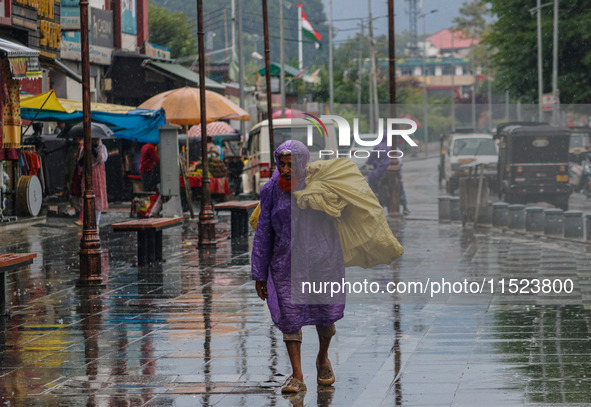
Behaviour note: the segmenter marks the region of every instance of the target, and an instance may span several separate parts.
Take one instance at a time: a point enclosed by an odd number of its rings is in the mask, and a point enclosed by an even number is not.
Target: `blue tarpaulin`
[[[91,121],[105,124],[111,128],[114,133],[112,136],[137,142],[159,144],[159,132],[158,128],[166,124],[166,119],[164,110],[134,109],[125,114],[119,113],[111,113],[95,111],[91,111]],[[76,111],[71,113],[27,108],[21,108],[21,117],[26,120],[66,122],[72,124],[82,121],[83,115],[81,111]]]

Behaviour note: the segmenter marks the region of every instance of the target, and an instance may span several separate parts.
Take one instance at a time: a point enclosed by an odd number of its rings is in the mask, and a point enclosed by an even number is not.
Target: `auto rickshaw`
[[[498,126],[496,136],[499,140],[499,150],[498,173],[499,196],[504,202],[511,203],[547,202],[567,211],[569,198],[573,188],[569,183],[568,164],[569,141],[571,132],[567,127],[552,127],[545,123],[534,122],[520,123],[506,123]]]
[[[571,131],[569,146],[569,161],[581,164],[584,158],[586,158],[587,153],[591,151],[591,127],[568,127]]]

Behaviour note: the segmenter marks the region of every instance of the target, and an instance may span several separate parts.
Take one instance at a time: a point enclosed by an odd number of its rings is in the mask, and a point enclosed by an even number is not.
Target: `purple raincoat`
[[[299,208],[291,192],[282,190],[278,184],[279,173],[276,168],[270,181],[265,184],[261,190],[261,210],[255,235],[252,254],[252,278],[256,281],[267,281],[268,298],[267,303],[274,323],[284,333],[296,332],[304,325],[330,325],[343,317],[344,307],[344,294],[330,299],[330,294],[320,294],[321,300],[306,297],[292,300],[292,296],[299,291],[295,281],[336,281],[341,282],[345,275],[345,267],[338,233],[330,216],[321,211]],[[288,140],[275,151],[275,162],[279,163],[279,151],[286,149],[291,150],[297,166],[291,169],[299,176],[299,184],[296,190],[304,189],[305,185],[306,168],[310,158],[310,153],[304,144],[298,141]],[[330,303],[322,302],[329,298]],[[292,292],[292,280],[294,285]]]

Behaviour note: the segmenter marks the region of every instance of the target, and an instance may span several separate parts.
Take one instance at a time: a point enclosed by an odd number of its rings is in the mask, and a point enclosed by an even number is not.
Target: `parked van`
[[[269,125],[267,120],[261,122],[254,126],[249,133],[245,154],[247,160],[243,172],[243,192],[259,196],[261,188],[271,177],[270,156],[280,144],[288,140],[297,140],[307,145],[308,126],[313,130],[313,144],[309,148],[311,155],[311,161],[335,158],[338,150],[337,136],[334,124],[330,121],[324,122],[328,136],[321,135],[317,127],[304,119],[273,119],[275,148],[271,149],[269,145]],[[320,157],[320,150],[328,150],[333,151],[334,155],[324,155]]]

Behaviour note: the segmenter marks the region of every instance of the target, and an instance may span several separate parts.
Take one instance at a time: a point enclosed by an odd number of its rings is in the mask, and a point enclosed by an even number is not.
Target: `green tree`
[[[317,50],[312,42],[305,39],[303,43],[304,65],[309,66],[322,64],[328,62],[328,28],[322,0],[304,0],[298,1],[284,0],[284,15],[285,55],[287,60],[298,57],[298,37],[297,4],[302,3],[307,16],[316,31],[322,35],[322,48]],[[231,0],[218,0],[216,1],[204,1],[204,24],[205,32],[215,33],[213,40],[213,50],[219,50],[231,45]],[[263,35],[262,4],[260,0],[240,0],[243,19],[243,49],[247,59],[254,50],[264,55]],[[157,5],[166,9],[170,12],[181,12],[185,14],[190,28],[192,37],[196,39],[197,28],[196,15],[196,1],[176,0],[154,0]],[[275,62],[279,62],[279,0],[268,0],[268,21],[269,27],[271,59]],[[212,55],[212,61],[216,58],[225,58],[225,53]]]
[[[496,17],[497,21],[491,24],[490,31],[485,36],[486,43],[497,52],[493,55],[493,64],[496,69],[496,83],[502,89],[508,89],[512,95],[518,95],[524,101],[537,102],[537,30],[536,15],[532,16],[528,10],[536,3],[528,0],[488,0],[492,14]],[[559,24],[560,30],[558,50],[558,87],[560,94],[561,103],[591,103],[591,49],[587,44],[591,43],[591,32],[588,28],[591,24],[591,8],[586,0],[571,0],[559,2]],[[553,17],[553,7],[544,7],[542,11],[543,73],[544,91],[548,92],[552,89]]]
[[[195,41],[195,37],[191,33],[190,27],[188,24],[186,16],[183,12],[169,12],[165,9],[149,3],[149,34],[150,42],[170,48],[172,59],[195,54],[197,50]]]

